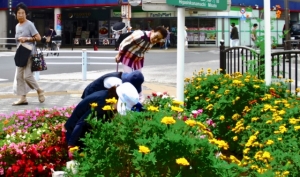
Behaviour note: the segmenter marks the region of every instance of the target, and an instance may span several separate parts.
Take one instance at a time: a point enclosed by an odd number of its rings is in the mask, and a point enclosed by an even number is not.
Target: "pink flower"
[[[215,127],[216,125],[213,121],[212,119],[207,119],[206,122],[209,126],[211,126]]]

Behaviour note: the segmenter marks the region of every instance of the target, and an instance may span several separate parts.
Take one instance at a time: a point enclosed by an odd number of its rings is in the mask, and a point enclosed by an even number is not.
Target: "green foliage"
[[[203,113],[196,119],[201,122],[211,119],[211,124],[210,129],[216,139],[221,139],[228,143],[229,147],[228,151],[222,151],[221,158],[229,162],[234,162],[247,169],[246,175],[255,176],[262,173],[266,176],[287,176],[288,173],[292,176],[299,176],[299,163],[300,157],[299,152],[300,144],[297,138],[300,134],[300,103],[299,98],[295,95],[290,93],[285,83],[276,83],[266,87],[265,82],[252,75],[236,73],[232,75],[206,74],[200,72],[194,75],[192,79],[186,79],[185,92],[186,103],[187,108],[198,109],[203,109]],[[290,80],[285,81],[290,83]]]
[[[79,157],[76,159],[81,164],[78,168],[79,173],[75,176],[136,176],[192,176],[236,176],[241,172],[241,168],[234,164],[229,164],[215,157],[215,154],[219,149],[208,142],[208,138],[198,138],[201,133],[196,126],[194,127],[189,126],[182,120],[175,119],[176,123],[167,125],[161,122],[164,117],[173,115],[169,112],[161,111],[156,113],[129,113],[125,116],[116,116],[111,122],[103,123],[94,119],[89,120],[90,124],[94,127],[92,133],[86,135],[84,142],[86,146],[83,150],[84,157]],[[190,164],[186,166],[181,166],[175,162],[180,158],[185,158]],[[139,147],[144,146],[148,148],[150,152],[146,153],[140,152]]]

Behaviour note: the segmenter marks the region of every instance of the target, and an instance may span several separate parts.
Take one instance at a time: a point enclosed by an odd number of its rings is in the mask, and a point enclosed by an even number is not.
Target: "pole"
[[[176,88],[177,95],[177,99],[180,101],[184,101],[184,73],[185,53],[185,9],[183,8],[177,8],[177,90]]]
[[[266,85],[270,85],[271,83],[271,29],[270,25],[271,23],[270,6],[270,0],[264,0],[264,16],[265,22],[264,26],[265,34],[265,53],[264,57],[265,61],[265,79]]]
[[[86,49],[82,49],[82,80],[85,81],[87,80],[87,56]]]
[[[289,15],[289,2],[288,0],[284,0],[285,12],[285,30],[290,30],[290,29],[289,25],[290,27],[289,20],[290,20]],[[289,42],[285,42],[284,49],[287,50],[291,50],[291,43]],[[290,33],[288,32],[285,36],[285,40],[290,40]]]

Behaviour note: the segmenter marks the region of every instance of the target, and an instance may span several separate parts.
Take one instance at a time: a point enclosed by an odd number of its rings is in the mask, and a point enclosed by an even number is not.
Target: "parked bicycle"
[[[60,35],[58,35],[54,36],[51,40],[50,43],[46,43],[46,37],[44,36],[41,42],[43,43],[43,46],[41,50],[57,51],[59,51],[61,45],[62,39]],[[47,57],[50,54],[50,55],[54,55],[55,57],[55,55],[59,56],[59,52],[54,52],[52,53],[51,51],[51,53],[47,53]]]

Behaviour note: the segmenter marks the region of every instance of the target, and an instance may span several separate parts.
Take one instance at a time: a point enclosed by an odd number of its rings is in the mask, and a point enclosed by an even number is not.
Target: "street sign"
[[[243,14],[246,12],[245,8],[241,8],[240,13]]]
[[[203,9],[220,10],[226,10],[227,8],[227,1],[225,0],[167,0],[167,4],[170,5],[184,7],[190,7]]]
[[[140,5],[141,1],[142,0],[128,0],[128,3],[132,6],[136,6]]]

